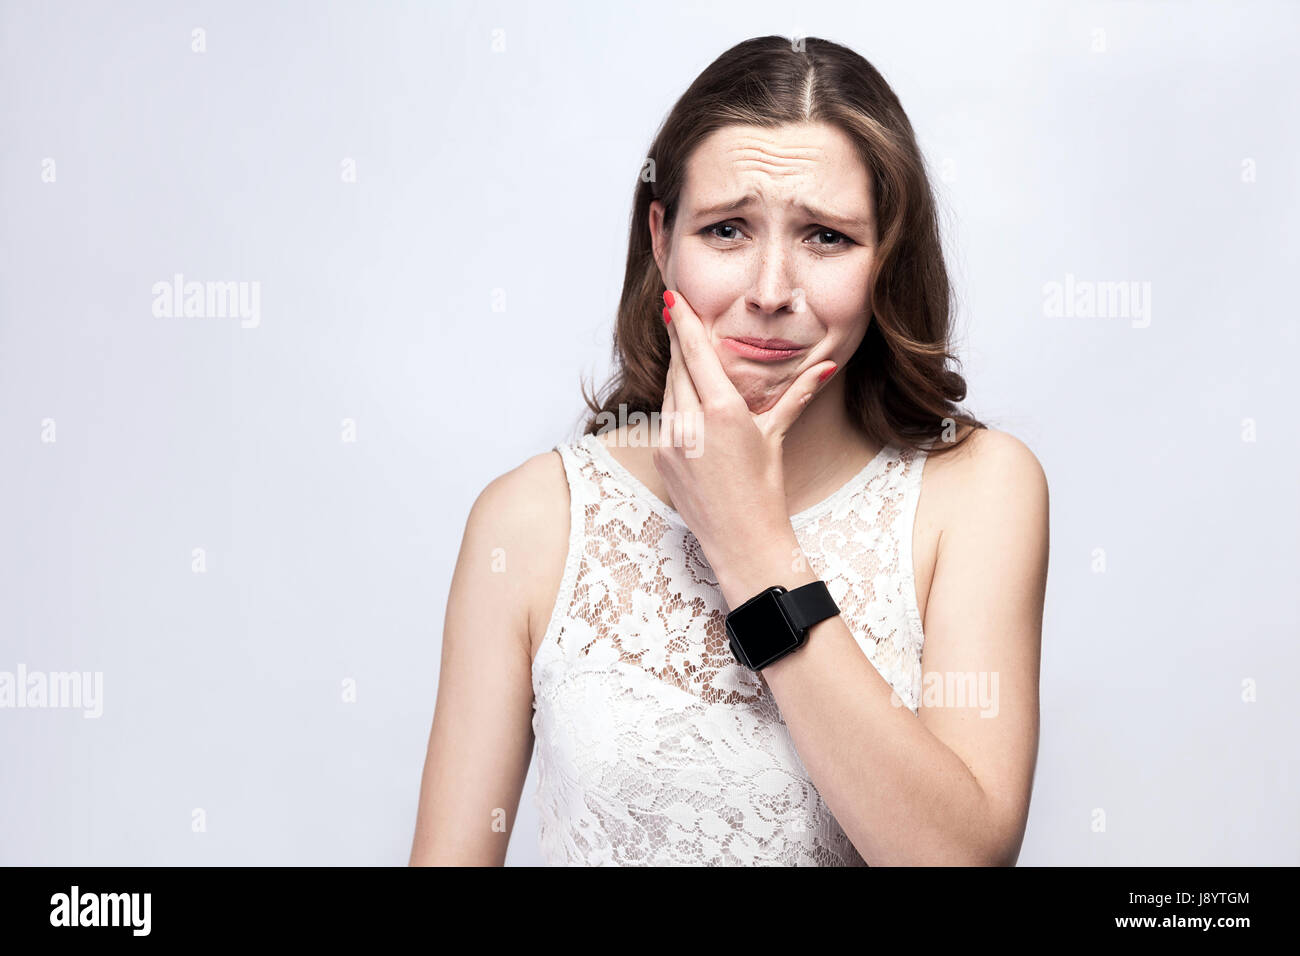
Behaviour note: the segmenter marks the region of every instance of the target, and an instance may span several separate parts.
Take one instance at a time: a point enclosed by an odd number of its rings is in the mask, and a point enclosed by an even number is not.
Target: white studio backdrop
[[[1297,349],[1297,5],[1286,3],[677,3],[0,3],[0,673],[98,675],[83,688],[96,707],[0,708],[0,864],[405,864],[435,695],[446,594],[469,505],[490,479],[577,433],[580,380],[604,381],[635,177],[656,128],[687,84],[723,50],[752,35],[819,36],[852,46],[889,79],[916,127],[942,203],[971,412],[1026,442],[1045,466],[1051,493],[1051,561],[1043,642],[1041,743],[1022,864],[1300,864],[1300,780],[1297,775],[1299,465],[1288,368]],[[508,863],[539,862],[530,772]],[[1133,293],[1117,310],[1059,308],[1089,283]],[[223,292],[204,316],[187,315],[168,290],[197,280]]]

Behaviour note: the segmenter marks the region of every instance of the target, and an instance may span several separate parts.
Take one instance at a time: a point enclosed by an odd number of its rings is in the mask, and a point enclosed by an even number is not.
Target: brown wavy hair
[[[966,380],[948,365],[960,363],[949,351],[952,307],[948,277],[943,258],[936,204],[914,132],[895,93],[869,61],[846,47],[814,36],[795,40],[775,35],[741,41],[710,64],[680,97],[656,134],[635,191],[625,275],[612,344],[616,371],[599,396],[581,392],[592,414],[583,431],[594,435],[609,415],[658,412],[662,406],[670,352],[668,335],[661,316],[664,287],[652,250],[649,216],[650,203],[657,198],[665,207],[665,228],[672,228],[691,153],[706,136],[721,128],[737,125],[771,127],[812,122],[833,124],[849,136],[871,176],[876,199],[877,242],[869,282],[872,317],[863,340],[844,368],[846,407],[851,416],[876,443],[915,448],[936,439],[932,455],[953,450],[976,429],[988,427],[956,407],[966,396]]]

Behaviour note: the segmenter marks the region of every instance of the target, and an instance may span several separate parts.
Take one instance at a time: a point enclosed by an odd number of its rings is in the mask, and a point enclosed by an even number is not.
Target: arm
[[[985,675],[997,696],[984,717],[977,701],[958,708],[947,698],[930,707],[924,690],[919,715],[891,702],[892,689],[865,657],[839,615],[813,626],[806,646],[762,671],[787,723],[799,755],[821,795],[862,856],[871,864],[1014,865],[1023,838],[1037,749],[1040,640],[1048,553],[1048,494],[1041,466],[1025,445],[1003,432],[978,431],[952,465],[953,506],[944,518],[939,555],[926,612],[923,677],[946,683],[947,675]],[[790,588],[817,578],[810,570],[791,572],[791,548],[798,549],[792,532],[749,561],[718,572],[728,605],[733,606],[776,582]]]
[[[568,526],[568,491],[559,455],[548,451],[489,483],[471,509],[448,596],[436,703],[422,780],[410,865],[503,865],[533,747],[530,624],[546,584],[556,585],[562,572]]]

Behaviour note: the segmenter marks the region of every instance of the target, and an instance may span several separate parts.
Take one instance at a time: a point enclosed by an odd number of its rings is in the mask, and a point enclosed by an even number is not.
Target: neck
[[[839,375],[816,395],[788,431],[783,442],[784,477],[787,500],[793,504],[814,503],[825,495],[821,493],[829,485],[839,485],[863,466],[864,460],[879,451],[879,445],[871,440],[849,416],[845,407],[845,378]]]

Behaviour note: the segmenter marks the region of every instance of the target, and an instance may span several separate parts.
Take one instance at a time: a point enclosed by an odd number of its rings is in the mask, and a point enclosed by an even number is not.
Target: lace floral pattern
[[[534,799],[539,812],[541,845],[546,862],[559,865],[865,865],[807,776],[776,703],[761,676],[736,663],[724,633],[727,608],[700,545],[680,517],[617,462],[597,436],[558,446],[570,485],[570,547],[555,607],[532,667],[539,782]],[[912,529],[925,454],[889,446],[832,497],[791,518],[797,538],[813,570],[825,581],[858,644],[904,705],[916,713],[920,694],[922,634],[912,570]]]

